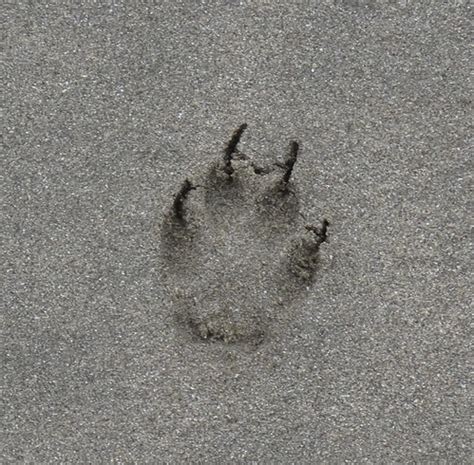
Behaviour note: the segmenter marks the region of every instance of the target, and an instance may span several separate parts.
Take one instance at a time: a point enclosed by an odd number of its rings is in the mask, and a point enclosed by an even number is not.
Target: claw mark
[[[247,127],[247,124],[244,123],[234,132],[229,142],[226,147],[224,154],[224,166],[223,171],[227,174],[230,179],[234,171],[234,170],[231,164],[233,158],[233,154],[237,151],[237,146],[240,140],[243,133]]]
[[[290,254],[290,270],[297,276],[305,280],[311,279],[317,267],[319,254],[320,245],[324,242],[327,242],[328,236],[327,230],[329,225],[328,221],[324,219],[320,227],[312,226],[305,226],[306,230],[315,234],[310,238],[301,238],[299,242],[296,243]]]
[[[309,231],[313,232],[316,236],[316,241],[315,245],[319,250],[319,246],[324,242],[327,242],[328,236],[327,231],[328,227],[330,224],[328,220],[327,219],[323,219],[321,226],[322,227],[317,227],[312,225],[308,225],[304,227]]]
[[[179,220],[183,220],[184,206],[184,202],[188,196],[189,192],[193,190],[197,189],[198,186],[194,186],[188,179],[185,179],[179,191],[175,197],[173,204],[172,210],[175,217]]]
[[[282,179],[283,183],[283,190],[287,190],[288,183],[290,179],[294,166],[297,160],[297,156],[299,148],[299,144],[295,141],[290,142],[290,149],[287,155],[286,159],[284,163],[285,172]]]

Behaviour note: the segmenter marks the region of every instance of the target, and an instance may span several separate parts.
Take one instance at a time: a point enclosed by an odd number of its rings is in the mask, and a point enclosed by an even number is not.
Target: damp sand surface
[[[470,109],[468,29],[468,2],[320,2],[273,3],[164,1],[158,5],[106,4],[4,5],[7,35],[4,150],[0,156],[1,291],[2,401],[1,463],[23,463],[467,463],[472,455],[468,408],[469,305],[471,298],[468,206]],[[310,280],[295,282],[284,265],[308,224],[319,227],[324,218],[331,223]],[[195,240],[164,250],[163,224],[186,177],[202,187],[190,192],[183,212],[194,216]],[[223,157],[232,132],[246,122],[238,147],[258,167],[273,166],[273,172],[257,174],[245,159],[233,161],[237,190],[214,189],[204,173]],[[283,167],[291,140],[299,143],[298,159],[291,172],[292,206],[279,217],[255,201]]]

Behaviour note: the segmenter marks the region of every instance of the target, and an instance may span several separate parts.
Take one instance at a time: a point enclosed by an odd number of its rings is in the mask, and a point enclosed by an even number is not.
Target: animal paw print
[[[271,323],[313,277],[317,268],[320,245],[327,241],[329,222],[324,219],[319,226],[308,225],[299,209],[298,198],[292,186],[291,177],[298,157],[299,145],[296,141],[291,142],[285,159],[266,166],[259,166],[237,148],[247,125],[243,124],[233,134],[224,151],[223,156],[204,173],[184,180],[164,218],[161,230],[161,256],[165,270],[164,278],[173,300],[179,325],[197,340],[260,344],[271,330]]]

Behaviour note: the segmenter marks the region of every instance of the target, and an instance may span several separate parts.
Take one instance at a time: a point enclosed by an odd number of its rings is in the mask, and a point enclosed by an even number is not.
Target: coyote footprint
[[[161,229],[161,255],[165,270],[164,277],[172,296],[179,324],[196,338],[209,341],[261,343],[270,331],[270,323],[284,311],[285,304],[294,299],[295,295],[313,276],[316,270],[320,245],[327,240],[328,221],[323,219],[319,226],[308,225],[299,211],[298,201],[290,180],[298,156],[299,144],[293,141],[284,160],[267,166],[258,166],[236,148],[246,127],[245,123],[235,131],[225,149],[222,158],[195,179],[185,179],[166,214]]]

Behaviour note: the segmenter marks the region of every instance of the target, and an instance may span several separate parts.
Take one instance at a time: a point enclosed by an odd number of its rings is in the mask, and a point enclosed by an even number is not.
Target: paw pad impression
[[[173,300],[179,324],[197,339],[230,343],[245,342],[255,344],[261,343],[270,331],[271,323],[294,300],[295,296],[313,277],[317,268],[320,245],[327,241],[329,222],[324,219],[319,226],[307,225],[299,208],[298,197],[292,188],[291,177],[298,157],[299,143],[291,141],[285,159],[266,166],[259,166],[236,148],[247,126],[243,124],[234,132],[221,157],[205,172],[184,180],[165,214],[161,230],[161,257],[165,268],[164,278]]]

